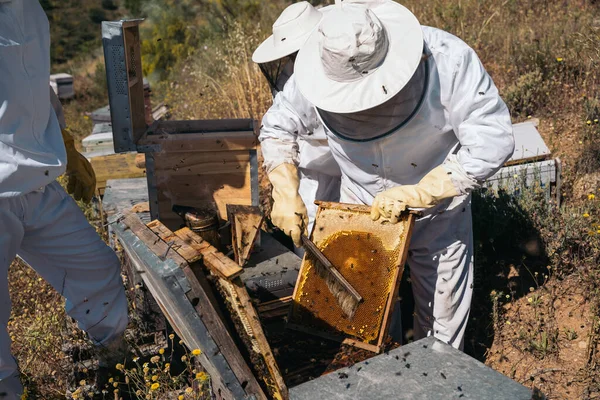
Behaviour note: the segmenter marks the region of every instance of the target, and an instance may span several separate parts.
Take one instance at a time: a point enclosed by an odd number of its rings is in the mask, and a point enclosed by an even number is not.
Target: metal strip
[[[159,215],[158,194],[155,171],[155,166],[154,153],[146,153],[145,158],[146,172],[148,192],[148,197],[151,219],[155,220],[159,219]]]
[[[250,157],[250,162],[251,184],[251,196],[252,206],[259,206],[260,200],[259,176],[258,171],[259,166],[258,165],[258,158],[256,149],[249,151]]]

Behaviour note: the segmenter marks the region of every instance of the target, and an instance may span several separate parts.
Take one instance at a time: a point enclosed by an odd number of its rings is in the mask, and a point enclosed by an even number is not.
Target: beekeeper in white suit
[[[123,347],[122,334],[127,324],[127,304],[121,278],[119,260],[111,249],[102,241],[75,202],[54,179],[66,172],[68,179],[68,188],[75,196],[89,201],[94,191],[95,179],[88,162],[75,150],[72,139],[65,130],[62,136],[57,116],[52,107],[49,85],[50,63],[50,38],[48,20],[38,0],[0,0],[0,398],[4,400],[19,400],[22,392],[17,365],[10,351],[11,342],[6,329],[11,309],[8,287],[8,268],[17,254],[29,264],[58,291],[66,297],[66,310],[99,347],[102,363],[112,362],[112,354],[121,354]]]
[[[322,13],[305,0],[288,6],[273,25],[273,34],[262,43],[253,54],[253,61],[258,63],[270,85],[274,96],[273,105],[265,116],[261,130],[261,147],[264,159],[264,165],[274,187],[273,196],[274,203],[271,218],[273,223],[289,234],[290,230],[284,220],[291,210],[298,212],[309,233],[312,228],[317,208],[314,200],[331,201],[339,201],[341,172],[329,149],[325,132],[313,109],[309,109],[304,130],[292,138],[288,136],[279,136],[278,131],[289,128],[288,122],[277,118],[280,113],[285,113],[288,108],[300,108],[299,104],[288,104],[287,92],[297,90],[292,76],[295,57],[301,46],[322,19]],[[292,234],[297,254],[303,255],[299,235]],[[289,191],[279,189],[283,187],[279,182],[289,183],[293,189]]]
[[[470,193],[497,171],[512,154],[514,143],[509,113],[494,84],[473,50],[457,37],[438,29],[422,26],[409,10],[397,3],[387,0],[363,1],[346,1],[329,11],[298,54],[295,66],[296,91],[288,94],[288,103],[307,101],[315,106],[319,117],[324,123],[331,150],[342,171],[341,202],[372,204],[372,219],[384,218],[394,223],[406,207],[423,210],[423,217],[417,221],[410,245],[408,258],[415,301],[415,339],[433,335],[457,348],[462,348],[473,288],[473,247]],[[296,109],[290,108],[277,116],[288,128],[277,133],[291,143],[306,124],[305,104]],[[278,190],[292,192],[293,188],[285,183]],[[291,222],[297,213],[291,212],[286,216]]]

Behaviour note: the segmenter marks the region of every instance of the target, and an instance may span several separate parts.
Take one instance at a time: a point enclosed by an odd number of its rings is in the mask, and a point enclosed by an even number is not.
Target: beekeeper
[[[50,65],[50,37],[48,21],[42,8],[37,0],[0,0],[0,326],[0,397],[4,400],[19,400],[22,392],[17,365],[10,351],[11,342],[6,328],[11,310],[8,286],[8,268],[17,254],[30,265],[59,292],[66,297],[66,310],[99,347],[102,362],[112,362],[112,356],[123,349],[122,334],[128,322],[127,305],[120,273],[120,263],[113,251],[101,240],[76,203],[54,179],[66,172],[69,190],[78,198],[89,201],[94,193],[95,177],[87,160],[75,150],[73,140],[65,129],[62,135],[57,116],[52,107],[49,85]]]
[[[397,3],[387,0],[347,1],[328,12],[297,56],[295,67],[296,91],[288,94],[288,104],[305,99],[316,107],[318,115],[325,126],[330,148],[342,171],[341,202],[372,204],[372,218],[397,222],[400,213],[408,207],[423,210],[423,216],[417,221],[409,248],[408,261],[415,300],[414,334],[416,339],[433,335],[457,348],[462,348],[473,289],[473,243],[470,193],[497,171],[512,154],[514,145],[510,115],[495,86],[474,51],[457,37],[438,29],[422,26],[409,10]],[[279,115],[279,123],[272,123],[282,140],[292,144],[294,136],[304,132],[307,104]]]
[[[341,172],[330,151],[324,129],[312,107],[306,110],[306,125],[301,133],[292,137],[279,135],[279,131],[289,128],[288,121],[282,120],[279,115],[285,115],[288,108],[300,108],[300,104],[288,104],[286,92],[297,91],[295,83],[291,78],[296,55],[301,46],[318,24],[322,17],[322,13],[305,0],[288,6],[273,25],[273,34],[262,43],[253,54],[253,61],[258,63],[270,86],[274,97],[273,104],[264,117],[260,135],[264,164],[274,188],[272,196],[274,201],[271,216],[272,222],[292,237],[296,246],[296,253],[302,256],[304,251],[300,246],[300,229],[295,228],[298,219],[309,233],[312,228],[317,208],[314,200],[331,201],[339,201]],[[299,213],[289,220],[289,214]]]

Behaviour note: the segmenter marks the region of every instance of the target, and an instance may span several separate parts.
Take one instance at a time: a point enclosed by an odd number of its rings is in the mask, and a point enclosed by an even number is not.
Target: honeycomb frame
[[[374,221],[370,219],[370,206],[325,202],[316,202],[319,206],[310,238],[347,280],[351,283],[365,300],[359,304],[354,318],[350,319],[345,316],[329,291],[323,279],[314,268],[314,259],[307,254],[303,259],[293,296],[293,301],[288,317],[288,327],[297,330],[334,340],[379,353],[385,343],[407,256],[409,243],[417,213],[406,213],[398,224],[392,224],[384,220]]]

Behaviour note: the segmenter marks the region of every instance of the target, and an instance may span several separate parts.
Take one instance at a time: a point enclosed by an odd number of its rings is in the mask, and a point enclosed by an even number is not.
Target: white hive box
[[[560,159],[552,157],[551,152],[536,128],[537,124],[534,120],[513,125],[515,142],[515,149],[513,155],[497,173],[486,181],[486,186],[495,190],[502,188],[511,192],[517,192],[523,185],[530,186],[536,182],[546,189],[549,197],[552,186],[557,186],[557,199],[560,195]]]
[[[57,74],[50,75],[50,84],[54,91],[57,95],[59,99],[68,99],[74,97],[73,77],[71,75],[64,73],[59,73]]]

